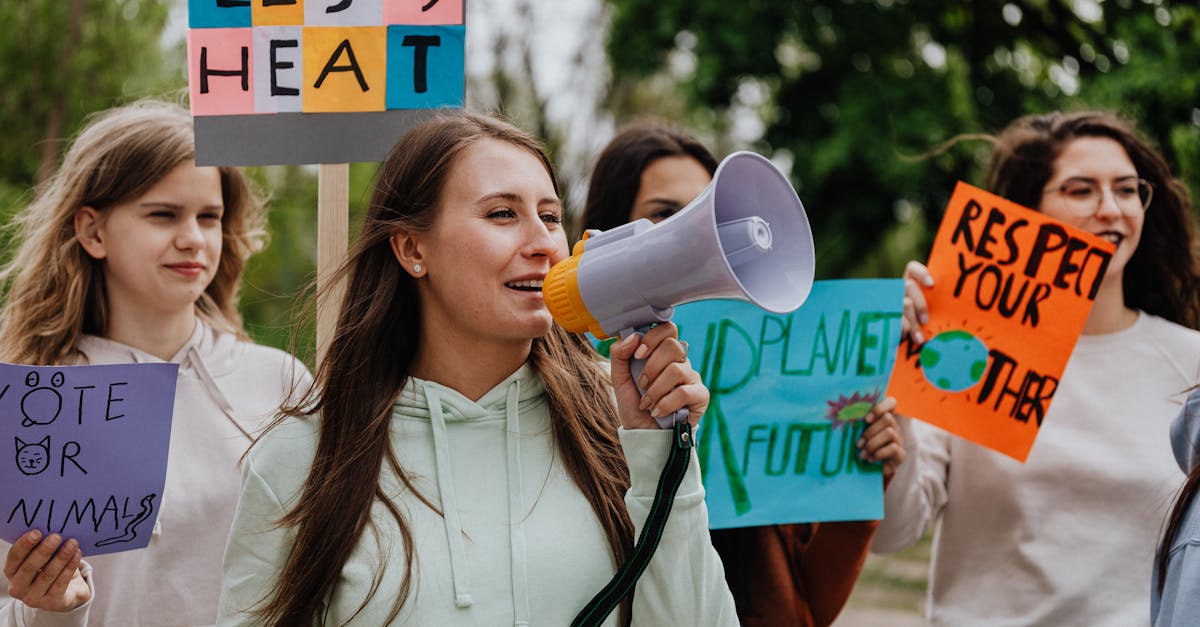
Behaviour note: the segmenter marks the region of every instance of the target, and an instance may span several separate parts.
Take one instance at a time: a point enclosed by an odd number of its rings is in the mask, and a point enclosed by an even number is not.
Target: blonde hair
[[[179,165],[195,161],[194,138],[189,112],[177,105],[155,101],[141,101],[96,114],[76,137],[55,174],[36,188],[33,202],[14,218],[15,242],[20,244],[12,260],[0,270],[0,286],[7,287],[7,298],[0,312],[0,361],[44,365],[73,361],[80,336],[86,333],[103,335],[107,329],[108,314],[102,261],[89,256],[76,238],[74,219],[79,207],[89,206],[104,215],[109,209],[142,196]],[[264,218],[261,198],[237,168],[219,167],[223,201],[222,233],[223,245],[216,274],[196,303],[197,316],[219,329],[247,339],[237,305],[243,268],[250,255],[260,250],[265,240]]]

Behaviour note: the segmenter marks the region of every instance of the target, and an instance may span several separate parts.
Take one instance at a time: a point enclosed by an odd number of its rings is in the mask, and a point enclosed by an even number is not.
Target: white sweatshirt
[[[414,586],[396,623],[410,625],[566,625],[617,570],[605,534],[588,501],[569,477],[555,446],[543,384],[526,364],[474,403],[451,388],[410,378],[393,409],[391,446],[419,492],[448,514],[443,517],[419,501],[385,465],[380,480],[408,521],[415,543]],[[226,553],[221,600],[221,625],[255,624],[245,610],[254,606],[273,587],[292,548],[294,529],[272,525],[298,501],[309,472],[317,441],[316,419],[291,420],[268,434],[253,450],[245,467],[242,494]],[[710,545],[704,496],[694,453],[657,552],[637,585],[633,606],[633,625],[737,625],[737,619],[718,556]],[[404,573],[404,551],[396,523],[378,501],[372,508],[373,526],[368,526],[341,572],[341,578],[326,605],[326,624],[342,624],[362,603],[381,564],[386,565],[376,596],[351,625],[379,627],[390,611]],[[648,514],[672,432],[656,430],[620,430],[620,440],[630,467],[632,485],[624,500],[638,530]],[[605,625],[616,625],[618,612],[614,611]]]
[[[1200,376],[1200,333],[1141,312],[1132,327],[1113,334],[1080,336],[1046,418],[1025,465],[921,422],[904,435],[911,462],[902,465],[885,495],[886,517],[875,535],[873,551],[897,551],[914,543],[941,513],[934,540],[927,612],[932,626],[1050,626],[1127,627],[1148,624],[1150,568],[1164,517],[1182,477],[1172,453],[1168,432],[1188,389]]]
[[[292,389],[293,376],[306,384],[310,377],[304,366],[283,351],[244,342],[199,322],[191,340],[169,361],[180,364],[174,407],[166,480],[161,508],[148,548],[85,558],[92,570],[93,599],[74,611],[64,613],[34,610],[6,596],[7,583],[0,574],[0,627],[97,627],[166,627],[174,625],[212,625],[216,619],[221,556],[237,501],[240,472],[238,465],[255,432],[263,427]],[[158,358],[125,345],[94,336],[83,336],[78,347],[92,364],[163,362]],[[7,552],[9,545],[0,541],[0,551]]]

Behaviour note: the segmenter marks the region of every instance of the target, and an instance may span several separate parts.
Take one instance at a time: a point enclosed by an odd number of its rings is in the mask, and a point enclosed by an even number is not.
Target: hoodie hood
[[[211,375],[220,376],[232,370],[235,364],[238,339],[230,333],[220,333],[198,317],[193,332],[186,343],[167,361],[134,347],[103,337],[92,335],[83,335],[77,346],[90,363],[179,363],[181,373],[194,371],[196,362],[201,362]]]
[[[1200,388],[1196,388],[1189,394],[1184,406],[1172,423],[1170,430],[1171,443],[1177,462],[1184,473],[1190,473],[1200,461]]]
[[[515,381],[519,387],[517,411],[523,412],[544,400],[545,390],[543,384],[527,363],[475,401],[472,401],[454,389],[435,382],[410,376],[393,406],[394,415],[404,418],[426,421],[431,420],[431,404],[428,398],[428,391],[434,392],[440,401],[440,410],[446,423],[469,420],[504,419],[507,413],[510,388]]]
[[[134,347],[98,336],[84,335],[78,343],[78,349],[86,358],[88,363],[179,363],[179,379],[195,378],[230,422],[249,440],[254,441],[247,426],[243,424],[235,414],[232,404],[214,379],[232,370],[239,347],[237,338],[227,333],[218,333],[209,325],[197,317],[193,334],[170,360],[164,360]]]

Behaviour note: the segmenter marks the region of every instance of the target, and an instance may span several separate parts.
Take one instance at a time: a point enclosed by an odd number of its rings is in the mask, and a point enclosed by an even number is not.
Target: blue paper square
[[[464,64],[465,26],[420,26],[390,25],[388,29],[388,52],[386,108],[390,110],[432,108],[449,106],[460,107],[464,101]]]
[[[188,0],[189,22],[189,28],[209,28],[252,27],[251,0]]]

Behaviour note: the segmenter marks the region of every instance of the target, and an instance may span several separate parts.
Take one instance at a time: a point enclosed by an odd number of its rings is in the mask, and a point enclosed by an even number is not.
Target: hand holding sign
[[[902,331],[905,336],[911,336],[911,341],[918,345],[924,343],[924,337],[920,330],[921,326],[928,323],[928,308],[924,295],[923,289],[934,287],[934,280],[926,266],[916,261],[909,261],[904,271],[905,295],[903,310]]]
[[[3,568],[4,575],[8,582],[8,595],[33,609],[56,611],[68,611],[85,603],[91,598],[91,590],[78,568],[82,562],[82,553],[76,540],[70,539],[63,543],[59,534],[52,534],[43,538],[40,531],[33,530],[26,533],[10,547]]]
[[[897,405],[896,399],[887,397],[877,403],[863,421],[867,424],[856,445],[860,448],[860,458],[869,461],[883,463],[883,477],[886,484],[906,458],[906,454],[896,417],[893,413]]]

